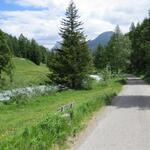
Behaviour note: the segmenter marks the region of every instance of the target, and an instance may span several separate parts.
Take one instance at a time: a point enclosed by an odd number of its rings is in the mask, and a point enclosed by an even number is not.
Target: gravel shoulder
[[[137,77],[130,75],[128,78],[128,83],[123,88],[121,92],[113,101],[112,105],[104,109],[104,111],[97,114],[88,127],[85,132],[80,135],[76,142],[75,146],[73,146],[72,150],[150,150],[150,85],[146,84],[144,81]]]

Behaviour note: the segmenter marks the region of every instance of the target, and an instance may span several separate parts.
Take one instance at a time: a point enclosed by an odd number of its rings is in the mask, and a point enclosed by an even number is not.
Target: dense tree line
[[[66,18],[62,20],[62,26],[60,30],[60,35],[62,38],[61,48],[56,50],[50,62],[49,63],[49,67],[52,72],[51,76],[50,77],[51,79],[54,83],[64,85],[70,88],[76,89],[81,88],[82,88],[83,84],[87,81],[88,75],[91,71],[92,61],[92,57],[91,55],[81,26],[83,24],[77,19],[79,18],[78,14],[78,10],[76,9],[75,5],[72,1],[66,11]]]
[[[8,45],[8,46],[12,52],[13,55],[17,57],[19,57],[26,58],[32,61],[36,64],[39,65],[42,61],[42,63],[46,63],[47,61],[48,50],[43,46],[39,45],[34,39],[30,40],[27,38],[22,34],[19,36],[19,38],[16,37],[3,32],[4,36],[4,38],[6,41]]]
[[[117,25],[115,32],[110,41],[106,47],[102,47],[101,45],[98,46],[96,51],[94,55],[94,62],[97,69],[102,70],[108,67],[114,72],[123,71],[127,72],[128,71],[135,73],[145,74],[146,75],[150,77],[150,11],[149,14],[149,18],[145,18],[142,22],[143,23],[139,23],[135,26],[132,22],[129,33],[123,35]]]
[[[101,45],[98,46],[96,51],[94,55],[94,62],[97,69],[102,70],[108,67],[109,67],[112,72],[118,74],[120,72],[125,71],[129,68],[130,62],[131,47],[131,43],[128,37],[128,36],[123,35],[123,34],[120,29],[118,25],[115,30],[114,34],[106,47],[102,47]]]
[[[40,63],[46,63],[47,65],[47,58],[51,56],[49,51],[45,47],[38,44],[34,39],[30,40],[23,36],[22,33],[17,39],[16,37],[3,32],[4,31],[0,30],[0,86],[3,86],[5,83],[6,75],[10,77],[10,80],[12,83],[13,71],[14,66],[12,62],[12,57],[14,56],[28,59],[35,63],[35,64],[40,65]]]
[[[145,18],[143,22],[140,24],[139,22],[135,27],[134,23],[132,23],[129,34],[130,39],[132,43],[131,63],[131,70],[137,73],[141,73],[150,76],[150,16],[149,14],[149,18]]]

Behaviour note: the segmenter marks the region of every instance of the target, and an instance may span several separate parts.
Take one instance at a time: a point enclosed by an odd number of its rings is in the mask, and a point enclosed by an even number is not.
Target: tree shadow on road
[[[113,106],[114,106],[118,108],[130,108],[135,107],[142,110],[149,110],[150,108],[150,96],[136,96],[132,95],[134,96],[118,96],[113,100],[112,105]]]

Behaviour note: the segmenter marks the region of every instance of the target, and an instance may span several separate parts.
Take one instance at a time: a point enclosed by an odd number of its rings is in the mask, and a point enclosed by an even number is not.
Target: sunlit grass
[[[13,77],[13,81],[11,84],[8,78],[7,79],[5,85],[4,87],[3,85],[3,89],[9,89],[23,87],[35,85],[44,84],[48,79],[47,75],[49,72],[49,71],[45,64],[40,64],[42,65],[38,66],[32,62],[26,59],[22,58],[13,58],[14,72]]]
[[[119,93],[117,92],[121,89],[121,85],[120,83],[113,80],[113,81],[108,82],[110,83],[106,85],[94,84],[93,90],[80,90],[76,91],[74,90],[70,90],[62,92],[55,93],[49,96],[42,96],[31,99],[29,103],[20,105],[7,105],[1,104],[0,109],[1,113],[0,114],[0,140],[4,140],[8,138],[14,134],[23,131],[25,127],[33,126],[34,125],[42,119],[45,114],[49,113],[51,114],[56,113],[57,109],[61,106],[67,104],[71,102],[75,102],[75,107],[79,106],[88,101],[91,101],[103,95],[111,93]]]

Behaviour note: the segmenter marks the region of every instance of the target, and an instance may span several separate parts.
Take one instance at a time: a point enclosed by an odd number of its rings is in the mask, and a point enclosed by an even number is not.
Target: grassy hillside
[[[7,82],[4,88],[3,86],[3,89],[8,89],[22,87],[36,85],[40,84],[44,84],[44,83],[47,79],[47,75],[49,71],[47,67],[45,66],[47,65],[42,64],[39,66],[38,66],[29,60],[22,58],[13,58],[14,69],[13,82],[14,83],[10,83],[8,79]]]

